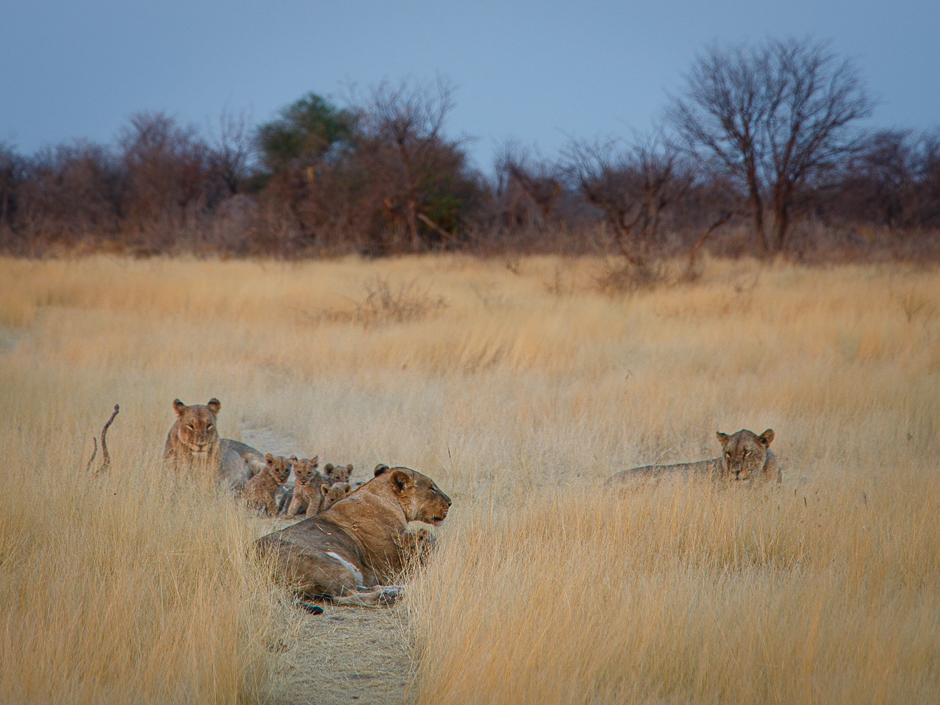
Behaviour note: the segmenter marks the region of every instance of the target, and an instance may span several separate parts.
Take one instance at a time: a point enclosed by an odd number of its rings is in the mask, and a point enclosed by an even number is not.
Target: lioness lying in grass
[[[410,541],[407,536],[409,522],[416,521],[437,525],[443,524],[452,502],[430,478],[409,468],[386,468],[377,471],[374,478],[320,514],[258,539],[256,545],[261,556],[272,556],[278,578],[286,582],[303,597],[326,599],[338,604],[368,606],[394,602],[402,588],[388,584],[397,578],[413,558],[416,545],[427,543],[424,539]]]
[[[749,481],[753,484],[762,484],[774,481],[780,483],[782,479],[780,470],[775,454],[768,448],[774,437],[774,430],[768,429],[759,436],[745,429],[731,435],[718,432],[717,437],[722,447],[722,455],[716,458],[690,463],[666,465],[652,465],[633,468],[616,473],[607,480],[605,484],[615,484],[633,481],[644,477],[680,474],[708,476],[715,479],[733,481]]]

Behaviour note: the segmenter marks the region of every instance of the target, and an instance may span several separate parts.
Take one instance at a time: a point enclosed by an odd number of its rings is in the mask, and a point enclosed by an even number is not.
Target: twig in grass
[[[98,471],[94,474],[99,475],[105,472],[110,468],[111,462],[110,456],[106,444],[106,435],[109,428],[119,412],[119,405],[115,404],[113,413],[104,426],[101,433],[102,459],[102,464]]]
[[[90,472],[93,463],[97,453],[97,438],[93,436],[93,452],[90,458],[86,467],[86,473]]]

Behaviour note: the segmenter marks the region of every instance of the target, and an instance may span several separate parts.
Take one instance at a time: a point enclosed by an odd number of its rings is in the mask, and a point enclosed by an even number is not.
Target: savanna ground
[[[824,269],[710,260],[700,281],[615,297],[597,293],[598,260],[546,258],[479,261],[454,255],[371,261],[352,259],[298,264],[94,258],[66,261],[0,260],[0,461],[0,701],[5,703],[324,702],[343,700],[351,660],[369,657],[367,643],[343,641],[328,621],[382,631],[375,649],[389,659],[395,687],[382,697],[419,703],[936,703],[940,677],[940,272],[885,264]],[[379,616],[335,609],[317,618],[296,609],[245,549],[277,522],[250,517],[224,495],[203,496],[162,475],[160,457],[175,398],[202,404],[214,395],[222,401],[221,435],[353,465],[361,481],[378,461],[409,466],[431,475],[454,500],[434,561],[413,580],[403,605]],[[718,452],[714,432],[774,428],[785,481],[773,491],[724,490],[699,483],[661,482],[612,493],[600,484],[611,473],[632,465],[713,457]],[[122,409],[108,435],[114,465],[100,478],[85,470],[95,436],[117,402]]]

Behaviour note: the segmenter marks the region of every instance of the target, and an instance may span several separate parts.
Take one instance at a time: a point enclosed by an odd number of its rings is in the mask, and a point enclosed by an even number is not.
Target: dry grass
[[[269,427],[296,441],[296,453],[356,465],[360,480],[377,461],[410,465],[432,476],[456,500],[434,564],[420,576],[408,602],[421,666],[409,692],[417,702],[935,702],[940,686],[940,486],[936,471],[940,437],[940,278],[935,270],[867,266],[820,269],[706,261],[699,282],[614,298],[596,293],[599,261],[530,257],[513,265],[447,256],[367,262],[354,259],[302,264],[94,258],[59,262],[0,261],[0,450],[8,489],[0,498],[0,700],[7,702],[261,701],[277,694],[276,655],[267,648],[289,625],[292,613],[246,556],[245,547],[268,526],[246,517],[225,498],[167,494],[158,461],[175,396],[190,404],[220,397],[222,435],[238,438],[243,427]],[[786,478],[782,490],[770,494],[722,491],[697,485],[663,484],[607,496],[599,481],[634,464],[702,458],[715,453],[714,430],[774,428]],[[420,315],[399,320],[376,300],[383,326],[310,312],[345,311],[378,281],[385,285],[391,305],[430,304]],[[122,411],[108,435],[114,463],[109,476],[96,480],[83,474],[92,441],[115,402]]]

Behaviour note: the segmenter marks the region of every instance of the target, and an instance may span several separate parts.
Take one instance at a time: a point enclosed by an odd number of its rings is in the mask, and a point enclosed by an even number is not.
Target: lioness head
[[[309,484],[317,474],[318,462],[318,455],[311,459],[305,458],[299,460],[296,456],[292,456],[290,460],[292,464],[296,479],[297,485],[305,486]]]
[[[439,526],[445,519],[452,502],[429,477],[408,468],[400,467],[390,468],[386,467],[381,470],[377,467],[375,471],[377,479],[387,477],[391,487],[401,503],[408,521],[417,521]]]
[[[722,446],[724,461],[729,477],[734,480],[749,480],[757,476],[764,469],[768,448],[774,437],[773,429],[768,429],[759,436],[746,429],[730,435],[718,432],[717,437]]]
[[[205,405],[194,405],[188,406],[178,399],[174,400],[173,405],[178,417],[176,428],[176,436],[181,448],[187,449],[194,454],[204,454],[209,452],[213,446],[219,442],[219,437],[216,425],[216,417],[220,410],[221,404],[217,399],[213,398]]]
[[[274,456],[269,453],[265,455],[265,462],[268,470],[278,484],[283,484],[289,477],[292,467],[291,462],[286,458],[282,456]]]
[[[346,466],[336,466],[331,463],[327,463],[324,467],[323,474],[329,484],[348,482],[355,467],[350,463]]]
[[[348,496],[352,490],[351,486],[346,482],[339,482],[331,485],[324,484],[320,486],[320,491],[322,498],[320,504],[320,511],[324,511],[340,500]]]

